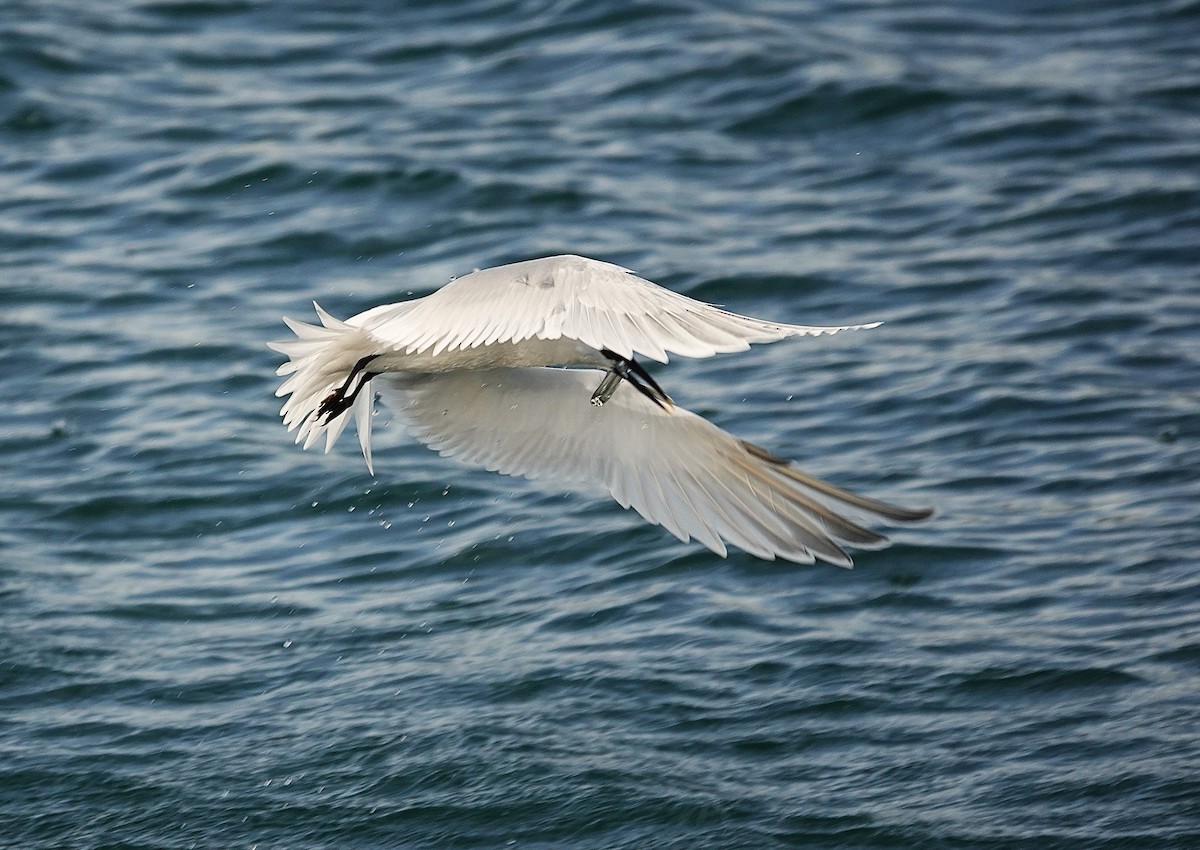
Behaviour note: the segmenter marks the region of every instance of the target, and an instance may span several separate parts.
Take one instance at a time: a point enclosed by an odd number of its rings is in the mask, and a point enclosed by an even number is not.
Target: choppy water
[[[1200,3],[576,2],[30,2],[0,6],[0,455],[0,844],[13,847],[1154,848],[1200,847]],[[677,290],[745,312],[804,323],[886,320],[873,333],[791,343],[655,371],[679,402],[843,485],[941,512],[846,571],[717,559],[592,496],[566,495],[456,466],[388,431],[372,479],[348,440],[329,456],[296,450],[278,422],[270,340],[314,298],[339,315],[428,290],[474,267],[566,250],[619,262]]]

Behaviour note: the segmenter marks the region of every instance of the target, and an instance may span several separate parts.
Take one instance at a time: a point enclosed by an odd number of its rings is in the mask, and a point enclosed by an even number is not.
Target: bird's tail
[[[365,368],[370,359],[378,353],[378,346],[364,330],[333,317],[314,302],[321,326],[283,318],[297,338],[267,343],[270,348],[287,356],[289,360],[278,368],[277,374],[289,376],[274,394],[279,397],[290,395],[279,411],[289,431],[296,431],[296,442],[307,449],[325,435],[327,453],[341,434],[352,414],[368,469],[373,472],[371,448],[371,422],[374,395],[371,385],[372,374]]]

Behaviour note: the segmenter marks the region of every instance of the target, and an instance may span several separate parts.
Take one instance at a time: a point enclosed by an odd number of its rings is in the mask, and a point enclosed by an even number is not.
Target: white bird
[[[749,344],[877,327],[879,323],[829,327],[787,325],[734,314],[669,291],[612,264],[568,254],[475,271],[424,297],[376,307],[341,322],[314,304],[322,326],[284,319],[298,338],[269,345],[289,358],[277,371],[288,376],[275,395],[290,395],[280,414],[306,450],[324,434],[328,452],[353,414],[366,463],[372,474],[371,423],[376,392],[403,414],[414,437],[439,453],[501,473],[605,487],[616,501],[686,542],[693,538],[724,558],[729,542],[761,558],[811,563],[818,558],[847,568],[853,563],[838,541],[860,547],[881,546],[887,539],[841,514],[876,516],[901,523],[926,519],[933,511],[898,507],[850,493],[807,475],[762,448],[740,440],[674,403],[636,359],[638,355],[665,363],[670,353],[696,358],[749,349]]]

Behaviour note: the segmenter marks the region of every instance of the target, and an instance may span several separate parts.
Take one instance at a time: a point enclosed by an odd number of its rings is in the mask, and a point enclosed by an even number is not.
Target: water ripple
[[[236,0],[118,3],[101,11],[55,0],[0,10],[0,265],[0,378],[6,397],[0,574],[0,817],[21,847],[305,844],[604,847],[1191,846],[1198,833],[1196,502],[1200,329],[1195,28],[1200,6],[1189,1],[980,8],[977,4],[707,5],[666,0],[610,5],[484,0],[455,5],[266,4]],[[416,446],[382,415],[375,477],[348,440],[328,455],[299,452],[278,423],[274,355],[263,346],[315,300],[339,315],[424,292],[471,268],[566,250],[624,263],[677,290],[745,312],[812,324],[881,319],[879,330],[664,366],[655,374],[681,403],[841,484],[895,501],[936,505],[939,515],[841,572],[710,556],[592,494],[565,494],[459,467]]]

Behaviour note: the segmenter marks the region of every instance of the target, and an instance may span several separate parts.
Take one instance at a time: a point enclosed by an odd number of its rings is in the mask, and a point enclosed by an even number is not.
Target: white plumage
[[[480,270],[452,281],[426,298],[370,310],[350,321],[407,353],[461,349],[503,342],[519,343],[531,339],[573,339],[595,350],[606,348],[628,359],[638,354],[665,363],[670,353],[697,358],[749,349],[750,343],[766,343],[797,335],[816,335],[876,327],[878,323],[840,327],[806,327],[769,322],[726,312],[645,281],[620,266],[575,256],[559,256]]]
[[[503,473],[605,487],[617,501],[686,541],[693,538],[724,557],[727,541],[761,558],[811,563],[816,558],[849,567],[851,560],[836,541],[870,547],[887,539],[840,515],[842,510],[904,522],[925,518],[931,511],[900,508],[848,493],[804,474],[764,450],[744,442],[675,404],[635,360],[638,355],[666,363],[669,353],[698,358],[747,349],[750,344],[878,326],[809,327],[769,322],[724,311],[654,285],[615,265],[575,256],[559,256],[475,271],[423,298],[377,307],[342,322],[316,307],[322,326],[285,319],[297,339],[270,344],[290,359],[277,370],[288,377],[276,395],[290,395],[280,414],[306,449],[325,434],[327,452],[353,415],[368,468],[372,470],[371,415],[376,392],[402,413],[415,437],[438,452]]]

